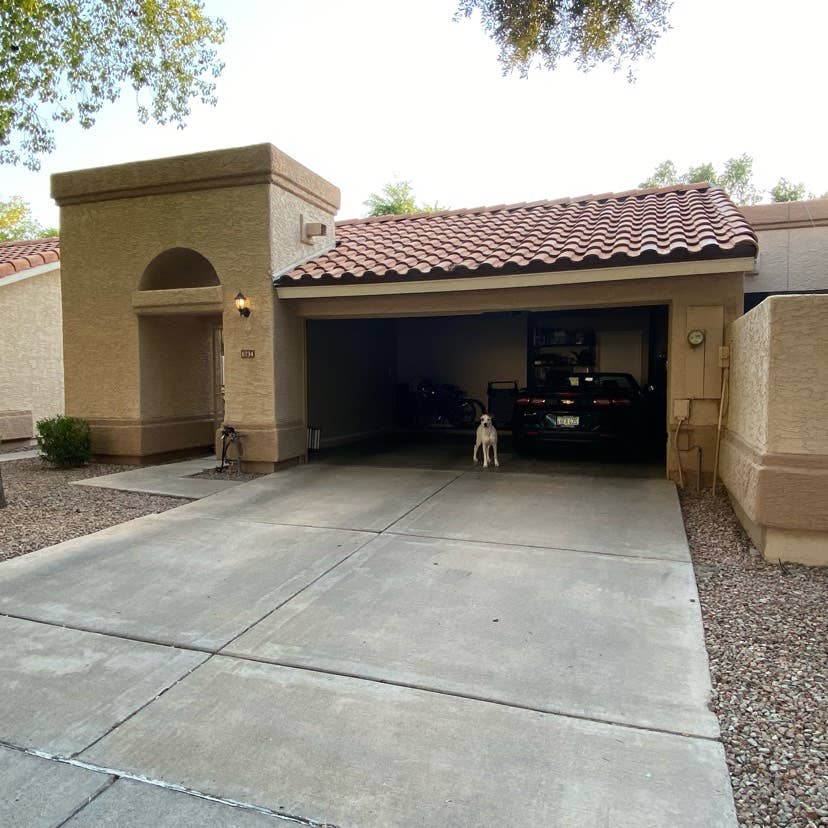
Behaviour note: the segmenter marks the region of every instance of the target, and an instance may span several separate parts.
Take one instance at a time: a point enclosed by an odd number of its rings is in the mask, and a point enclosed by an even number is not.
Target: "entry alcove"
[[[201,315],[212,313],[222,314],[222,289],[217,273],[208,259],[196,251],[188,248],[176,247],[164,251],[154,258],[143,271],[138,288],[132,295],[132,307],[138,315],[196,314]]]
[[[139,319],[141,389],[141,414],[144,425],[144,440],[152,443],[145,453],[161,454],[212,445],[216,429],[223,419],[223,362],[221,329],[222,325],[223,291],[216,270],[206,257],[194,250],[182,247],[168,249],[154,258],[143,271],[138,288],[132,295],[132,307]]]

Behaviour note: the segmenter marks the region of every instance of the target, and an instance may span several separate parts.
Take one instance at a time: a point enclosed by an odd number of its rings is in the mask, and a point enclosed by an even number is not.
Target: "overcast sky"
[[[629,85],[624,74],[601,68],[586,75],[567,65],[552,73],[537,69],[526,79],[502,76],[495,48],[475,19],[452,22],[455,0],[208,0],[207,9],[228,21],[228,35],[221,54],[227,66],[218,85],[219,104],[214,108],[195,105],[186,130],[139,125],[131,92],[103,112],[92,130],[56,124],[58,148],[38,173],[0,166],[0,198],[18,193],[31,202],[36,218],[47,224],[57,224],[58,214],[48,194],[51,172],[269,141],[342,188],[341,219],[365,214],[365,198],[395,176],[412,180],[418,199],[455,207],[486,205],[622,190],[637,186],[662,159],[672,158],[681,169],[709,159],[719,167],[726,158],[746,152],[755,158],[755,183],[767,190],[782,175],[820,194],[828,190],[828,128],[825,49],[828,9],[816,0],[676,0],[671,17],[673,29],[660,42],[653,60],[638,64],[638,82]]]

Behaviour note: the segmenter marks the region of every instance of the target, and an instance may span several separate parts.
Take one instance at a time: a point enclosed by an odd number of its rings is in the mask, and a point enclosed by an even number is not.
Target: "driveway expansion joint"
[[[643,725],[573,713],[558,709],[542,707],[459,691],[447,690],[428,685],[383,678],[366,674],[342,671],[279,660],[270,660],[237,653],[217,652],[218,657],[337,677],[353,679],[384,685],[430,693],[436,695],[482,703],[558,717],[583,721],[614,727],[618,727],[640,731],[718,743],[722,742],[721,736],[712,736]]]
[[[57,824],[54,828],[61,828],[66,825],[71,821],[117,781],[117,776],[110,776],[101,786],[98,790],[91,795],[77,807],[64,819]]]
[[[148,785],[157,788],[183,794],[239,809],[273,817],[310,828],[339,828],[333,823],[286,813],[243,801],[219,797],[190,788],[161,780],[153,779],[121,769],[105,767],[73,757],[66,757],[16,745],[0,740],[0,747],[38,758],[104,775],[108,777],[99,790],[71,814],[54,827],[59,828],[67,823],[119,779],[124,779]]]
[[[69,758],[74,759],[84,752],[98,743],[152,704],[210,660],[214,656],[211,654],[186,672],[146,702],[135,709],[111,726],[105,732],[81,749],[73,752]]]
[[[376,534],[371,532],[373,536],[367,539],[362,543],[355,547],[352,551],[336,562],[323,572],[271,609],[258,619],[250,624],[240,632],[232,637],[220,647],[213,651],[216,654],[231,644],[254,627],[266,619],[285,606],[302,593],[314,585],[323,578],[345,563],[373,540]]]
[[[204,654],[206,658],[143,705],[132,712],[88,745],[72,754],[73,759],[89,749],[206,664],[215,656],[240,661],[284,668],[336,677],[355,679],[373,683],[432,693],[437,695],[489,704],[552,716],[578,720],[648,732],[721,743],[721,736],[711,736],[642,725],[578,714],[552,708],[544,708],[501,699],[456,691],[450,691],[427,685],[387,679],[367,674],[362,674],[276,660],[270,660],[236,652],[224,652],[230,645],[252,628],[300,594],[301,590],[217,649],[158,641],[120,633],[109,633],[66,624],[59,624],[7,613],[0,613],[0,617],[6,617],[124,640],[155,645]],[[366,545],[364,544],[340,562],[341,564]],[[303,590],[313,585],[309,583]],[[53,758],[48,754],[44,758]]]
[[[561,546],[548,546],[524,543],[511,543],[504,541],[489,541],[476,539],[446,538],[442,536],[411,532],[395,532],[387,529],[377,534],[385,536],[404,538],[420,538],[448,542],[476,544],[499,547],[512,547],[520,549],[529,549],[570,552],[591,555],[596,555],[613,559],[635,560],[656,561],[660,563],[675,564],[685,566],[692,565],[691,559],[686,560],[672,559],[649,555],[605,552],[599,550],[583,549]],[[392,528],[396,524],[391,524]]]
[[[6,618],[30,622],[46,626],[103,636],[105,637],[179,650],[201,653],[210,655],[217,654],[221,648],[214,649],[179,643],[169,640],[151,637],[145,637],[127,633],[106,631],[82,625],[51,621],[41,618],[9,612],[0,612],[0,618]]]
[[[467,472],[463,471],[457,472],[451,471],[455,476],[401,515],[398,516],[382,529],[378,534],[384,534],[394,525],[438,495],[466,474]]]

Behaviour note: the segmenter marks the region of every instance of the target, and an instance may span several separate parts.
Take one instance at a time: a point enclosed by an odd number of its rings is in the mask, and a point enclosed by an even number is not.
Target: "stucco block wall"
[[[794,228],[789,231],[788,289],[792,291],[805,291],[828,290],[828,225],[815,228]]]
[[[322,322],[309,321],[307,331],[308,387],[308,424],[321,429],[322,446],[331,446],[390,431],[394,425],[396,385],[396,338],[394,320],[331,320]]]
[[[721,475],[754,542],[768,558],[828,564],[828,360],[828,295],[794,295],[770,297],[730,326],[731,354],[730,404],[722,443]]]
[[[17,280],[0,280],[0,381],[0,411],[30,411],[33,421],[64,413],[63,350],[61,319],[61,293],[60,270],[54,269],[37,275]],[[17,439],[8,434],[5,439]]]
[[[768,447],[768,405],[770,390],[769,384],[771,355],[770,330],[770,302],[766,300],[731,326],[729,332],[731,355],[731,366],[729,380],[729,398],[727,424],[729,430],[757,451],[764,452]]]
[[[139,324],[141,329],[142,393],[142,412],[148,417],[215,416],[217,368],[213,352],[213,332],[220,322],[209,317],[173,316],[143,317]]]
[[[334,216],[339,202],[339,191],[316,177],[313,181],[302,175],[297,175],[301,189],[272,186],[269,191],[269,272],[274,275],[287,271],[300,262],[330,248],[335,242]],[[273,365],[274,413],[276,428],[274,435],[274,458],[278,464],[306,454],[307,434],[306,401],[307,397],[306,332],[305,320],[296,314],[293,305],[278,299],[269,282],[270,302],[273,309],[272,352],[278,356]],[[304,241],[300,231],[301,225],[316,222],[327,225],[327,235]]]
[[[760,255],[758,273],[749,275],[745,278],[745,291],[749,293],[813,291],[828,291],[828,199],[816,199],[808,201],[748,206],[740,208],[757,231]]]
[[[773,292],[828,291],[828,226],[759,231],[760,262],[757,274],[746,276],[745,292]]]
[[[91,420],[95,453],[133,458],[170,451],[167,440],[158,441],[160,418],[166,418],[170,429],[180,433],[178,402],[170,397],[164,414],[153,372],[163,378],[166,360],[183,360],[185,354],[193,355],[192,328],[184,316],[170,316],[157,324],[142,322],[131,302],[145,268],[158,254],[172,247],[186,247],[198,251],[212,263],[222,284],[222,304],[232,325],[228,339],[232,344],[240,332],[238,314],[231,305],[237,290],[244,290],[254,306],[267,308],[272,298],[266,286],[268,268],[267,185],[121,199],[62,207],[61,215],[66,397],[67,413]],[[260,361],[271,364],[266,373],[272,374],[269,314],[261,312],[246,322],[247,340],[259,345]],[[272,387],[267,383],[249,383],[243,386],[253,405],[263,409],[262,420],[273,415]],[[208,417],[192,425],[196,433],[182,442],[181,449],[201,444]],[[208,345],[192,366],[195,373],[210,352]],[[152,419],[152,434],[141,425]],[[142,330],[148,338],[142,349]]]
[[[207,391],[212,348],[204,324],[192,320],[212,313],[214,327],[220,318],[225,350],[225,421],[241,431],[244,464],[253,470],[270,471],[281,461],[304,457],[304,326],[291,310],[280,306],[272,288],[272,273],[333,243],[333,218],[339,203],[339,190],[269,144],[260,145],[53,175],[52,193],[60,205],[67,412],[91,420],[95,453],[135,460],[211,442],[203,437],[216,428]],[[156,256],[173,248],[188,248],[207,258],[215,271],[221,286],[141,292],[141,275]],[[301,243],[300,217],[328,224],[331,234],[309,245]],[[242,319],[232,302],[239,291],[246,295],[252,313]],[[180,383],[188,365],[192,373]]]

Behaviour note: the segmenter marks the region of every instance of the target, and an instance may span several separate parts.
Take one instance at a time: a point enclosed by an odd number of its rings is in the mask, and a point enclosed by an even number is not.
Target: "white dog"
[[[499,467],[497,448],[497,432],[494,426],[490,415],[485,414],[481,416],[480,423],[476,432],[476,441],[473,456],[473,461],[476,465],[478,460],[477,458],[478,450],[482,445],[483,455],[483,468],[487,468],[489,464],[489,449],[491,448],[494,466]]]

